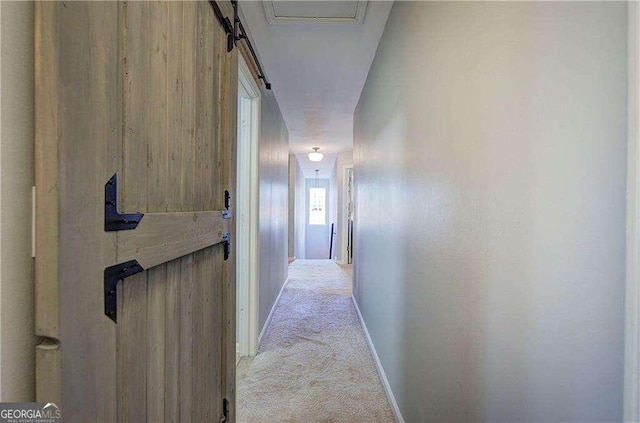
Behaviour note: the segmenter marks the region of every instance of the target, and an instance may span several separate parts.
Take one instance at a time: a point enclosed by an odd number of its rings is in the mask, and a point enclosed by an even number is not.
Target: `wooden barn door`
[[[235,338],[235,291],[234,222],[230,194],[235,191],[237,83],[237,49],[227,53],[227,36],[209,2],[39,2],[36,6],[36,331],[43,338],[36,351],[38,401],[58,403],[65,422],[214,422],[234,420]],[[224,16],[233,19],[233,8],[227,0],[217,2]]]

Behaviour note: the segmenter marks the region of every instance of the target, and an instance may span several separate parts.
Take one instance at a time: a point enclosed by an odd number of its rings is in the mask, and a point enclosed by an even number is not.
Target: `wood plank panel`
[[[180,354],[181,350],[180,337],[181,314],[180,301],[181,264],[182,260],[178,259],[167,263],[166,284],[166,308],[165,343],[165,398],[164,421],[169,423],[180,421],[180,400],[181,396],[180,385]]]
[[[68,214],[60,216],[60,261],[59,272],[61,284],[59,288],[60,296],[61,342],[64,355],[62,360],[63,380],[75,382],[63,384],[63,405],[66,419],[78,421],[93,413],[105,420],[114,417],[115,394],[114,373],[114,329],[105,325],[103,317],[88,312],[100,305],[101,269],[99,263],[113,258],[113,252],[109,247],[114,236],[105,235],[94,223],[103,212],[101,187],[108,176],[109,143],[117,144],[117,132],[111,132],[118,127],[117,98],[118,77],[117,66],[117,8],[106,4],[90,7],[86,3],[57,7],[58,16],[59,76],[58,93],[60,118],[59,123],[59,155],[69,161],[61,168],[60,179],[65,184],[60,189],[60,210],[71,211],[89,207],[89,211],[73,218]],[[96,351],[90,358],[82,356],[82,351]],[[82,31],[86,34],[83,39],[77,39],[77,33]],[[65,84],[72,84],[73,89],[64,89]],[[77,58],[76,51],[86,52]],[[75,399],[65,402],[65,397]]]
[[[195,129],[196,63],[197,3],[186,1],[183,5],[182,70],[182,114],[181,131],[182,135],[181,150],[181,181],[180,186],[182,211],[193,211],[197,210],[194,203],[195,157]],[[192,380],[198,372],[193,372],[192,364],[193,360],[193,306],[195,298],[194,260],[193,254],[181,259],[179,303],[180,307],[180,354],[179,371],[180,387],[179,410],[180,422],[191,422],[194,406]]]
[[[196,83],[195,145],[196,149],[195,166],[195,181],[200,181],[194,184],[194,199],[195,207],[199,210],[208,210],[209,199],[213,192],[212,168],[213,162],[212,148],[215,141],[213,137],[213,121],[214,105],[213,89],[212,24],[209,13],[212,7],[207,3],[199,1],[197,8]],[[192,388],[195,404],[202,405],[206,401],[207,393],[205,389],[206,382],[210,375],[205,372],[207,361],[204,338],[211,335],[205,331],[203,295],[208,275],[207,271],[208,251],[198,251],[194,256],[196,283],[195,287],[196,297],[194,302],[193,319],[193,350],[192,373],[200,372],[201,377],[192,379]],[[207,407],[194,407],[193,421],[207,421],[206,411]],[[211,397],[218,398],[217,394]]]
[[[215,246],[204,251],[206,266],[203,273],[202,282],[202,317],[204,324],[204,336],[202,340],[205,357],[203,368],[205,374],[204,383],[204,393],[211,393],[219,398],[222,398],[222,356],[222,287],[221,280],[223,256],[223,249]],[[211,401],[207,406],[204,417],[205,421],[213,421],[215,417],[222,415],[222,401]]]
[[[42,325],[50,329],[59,322],[62,351],[60,396],[68,421],[107,421],[115,419],[116,399],[115,366],[115,328],[107,323],[105,317],[91,312],[102,305],[102,263],[115,260],[114,234],[105,234],[95,223],[104,217],[104,182],[115,169],[111,158],[118,155],[119,122],[118,103],[118,17],[117,4],[102,3],[91,7],[85,3],[62,4],[38,5],[39,21],[54,24],[46,30],[51,38],[52,79],[43,78],[36,84],[46,92],[56,91],[55,104],[49,103],[35,115],[39,118],[56,120],[46,126],[41,119],[36,130],[57,127],[56,135],[50,132],[40,139],[43,143],[57,143],[58,155],[36,158],[39,162],[36,172],[42,172],[41,161],[66,160],[57,164],[53,174],[39,175],[38,181],[45,177],[56,184],[52,188],[58,199],[57,209],[57,220],[52,228],[41,228],[37,235],[43,236],[45,231],[57,232],[57,270],[59,302],[59,315],[41,315],[48,321]],[[40,362],[38,380],[44,382],[45,363]],[[49,364],[55,367],[61,362],[57,356]],[[50,211],[40,209],[42,218]],[[48,253],[42,250],[39,261]]]
[[[183,6],[183,40],[182,47],[183,51],[182,68],[183,77],[182,82],[183,93],[182,98],[182,145],[181,181],[180,186],[182,211],[197,211],[194,205],[195,144],[195,125],[196,119],[194,106],[196,99],[196,51],[197,17],[198,11],[196,2],[185,2]]]
[[[229,220],[223,219],[221,211],[211,211],[207,212],[186,212],[146,214],[135,231],[126,231],[119,234],[118,262],[123,262],[135,259],[146,269],[150,268],[221,242],[224,232],[228,231],[230,226]]]
[[[192,382],[194,375],[192,366],[193,360],[193,345],[194,341],[193,332],[193,304],[195,301],[195,295],[194,290],[195,286],[194,275],[194,254],[181,258],[181,278],[180,301],[180,336],[179,340],[180,348],[180,368],[179,372],[180,384],[180,396],[179,413],[181,422],[189,422],[193,421],[192,416],[194,405]]]
[[[183,146],[185,139],[183,123],[183,113],[186,109],[183,104],[185,80],[183,72],[185,50],[183,46],[183,40],[185,28],[184,23],[185,15],[184,10],[187,5],[183,2],[170,2],[169,4],[167,43],[167,54],[175,60],[167,60],[167,84],[168,88],[167,99],[167,136],[166,140],[168,156],[167,161],[167,178],[168,184],[166,188],[166,212],[190,211],[183,209],[181,194]]]
[[[204,417],[204,403],[207,399],[203,390],[203,383],[207,376],[203,371],[204,353],[202,347],[202,340],[205,335],[203,331],[202,314],[202,306],[203,268],[205,264],[204,251],[199,251],[192,254],[193,258],[193,266],[192,270],[194,279],[192,308],[191,359],[191,372],[194,377],[189,381],[193,398],[193,405],[191,417],[192,421],[197,422],[206,421]],[[211,398],[217,398],[212,395]]]
[[[216,55],[217,45],[215,41],[220,36],[217,30],[218,24],[211,6],[204,2],[198,2],[198,46],[196,52],[196,148],[197,152],[196,163],[196,175],[201,183],[197,183],[195,191],[197,204],[200,210],[219,210],[223,208],[221,203],[216,209],[216,200],[224,189],[221,181],[215,178],[215,170],[218,166],[220,159],[216,154],[220,141],[215,130],[219,117],[217,112],[220,108],[217,101],[219,89],[217,81],[219,73],[220,61]]]
[[[60,343],[45,340],[36,346],[36,401],[41,402],[45,402],[46,398],[57,404],[62,404],[62,352]]]
[[[150,108],[148,103],[150,94],[148,81],[149,73],[149,58],[150,42],[149,25],[150,4],[146,2],[127,2],[122,4],[123,12],[123,56],[122,60],[123,70],[123,154],[121,168],[122,187],[119,200],[122,211],[143,212],[147,211],[147,170],[145,161],[148,154],[148,116]]]
[[[140,157],[139,165],[146,167],[147,173],[147,206],[146,211],[150,213],[167,211],[168,165],[169,148],[168,143],[168,106],[167,102],[168,92],[168,44],[169,30],[168,26],[169,2],[157,1],[149,2],[148,43],[148,51],[143,53],[148,56],[146,84],[148,84],[145,106],[147,110],[147,157]]]
[[[168,60],[167,64],[168,80],[168,92],[167,111],[168,133],[167,140],[169,153],[167,175],[168,180],[167,193],[167,212],[179,212],[183,211],[181,194],[183,145],[184,141],[183,114],[184,79],[183,70],[184,55],[183,42],[185,28],[184,23],[185,2],[170,2],[169,7],[167,51],[170,56],[180,60]],[[180,421],[180,344],[180,334],[181,316],[180,301],[181,259],[177,259],[167,263],[166,283],[165,366],[165,398],[164,421],[169,423]]]
[[[164,422],[165,398],[165,348],[166,296],[167,263],[148,269],[147,304],[146,310],[147,334],[147,357],[146,361],[147,369],[146,406],[147,422]]]
[[[121,171],[123,182],[120,197],[123,210],[140,211],[144,213],[147,209],[147,171],[146,160],[148,152],[149,77],[148,73],[151,45],[149,28],[150,14],[150,4],[145,2],[128,2],[121,5],[123,9],[123,106],[123,153]],[[118,414],[118,421],[143,422],[147,420],[146,396],[147,392],[147,271],[128,278],[118,284],[119,317],[117,326],[118,330],[118,391],[119,395]],[[124,233],[118,231],[118,239]]]
[[[56,8],[53,3],[37,2],[35,7],[35,126],[36,196],[37,200],[36,227],[36,246],[37,256],[35,262],[36,287],[35,292],[36,324],[36,335],[58,339],[60,335],[59,327],[58,274],[58,176],[59,172],[58,161],[51,159],[58,157],[58,106],[57,83],[59,78],[58,69],[56,22]]]
[[[117,355],[118,369],[118,421],[146,421],[146,390],[147,366],[144,364],[147,352],[147,312],[146,291],[147,273],[143,272],[128,278],[118,284],[117,292],[119,304],[117,329],[118,329]]]
[[[222,278],[223,248],[215,246],[205,251],[208,264],[203,275],[202,308],[205,336],[203,340],[203,348],[207,355],[204,365],[205,372],[209,376],[204,379],[204,391],[215,393],[219,398],[223,398],[222,373],[223,366],[222,319]],[[211,93],[210,101],[211,107],[211,115],[210,137],[214,140],[208,153],[212,169],[207,173],[207,177],[211,178],[211,192],[205,194],[205,207],[213,209],[224,208],[224,192],[227,186],[223,176],[223,163],[227,157],[223,156],[222,141],[219,128],[223,125],[221,112],[221,94],[223,88],[220,83],[224,69],[226,53],[226,36],[217,23],[213,11],[208,9],[208,20],[212,25],[209,31],[211,35],[211,47],[213,70],[210,75]],[[204,417],[209,421],[222,414],[222,401],[217,401],[209,404]]]
[[[56,7],[54,3],[36,2],[35,7],[35,133],[36,224],[35,294],[35,335],[47,337],[54,341],[44,341],[36,347],[36,400],[41,401],[54,402],[58,404],[62,403],[62,355],[59,343],[60,335],[59,322],[58,237],[58,160],[50,160],[58,155],[58,109],[57,83],[59,79],[57,61]]]
[[[222,177],[231,193],[236,193],[237,140],[236,142],[237,130],[238,57],[237,48],[232,54],[225,54],[222,59],[224,64],[224,70],[221,74],[221,94],[219,101],[222,117],[220,121],[220,137],[223,148],[222,155],[224,157]],[[223,327],[222,332],[222,345],[224,345],[222,360],[223,365],[222,372],[223,395],[229,402],[229,409],[230,421],[234,423],[236,414],[235,388],[236,328],[236,267],[235,248],[231,248],[230,260],[222,262],[221,271],[223,277],[221,282],[222,314]],[[224,13],[233,13],[232,6],[225,2],[220,5]],[[235,219],[231,227],[231,239],[236,240]],[[232,197],[232,210],[236,210],[235,199]],[[223,32],[220,27],[219,32]]]
[[[148,147],[146,160],[147,176],[147,213],[167,211],[168,167],[169,149],[168,142],[167,101],[169,80],[168,69],[168,30],[169,2],[156,1],[151,3],[149,9],[149,33],[148,102],[147,141]],[[165,334],[167,259],[156,264],[148,265],[147,294],[147,389],[146,397],[147,421],[160,423],[164,421],[165,395]],[[122,241],[120,237],[118,250],[121,251]],[[157,228],[156,231],[164,232],[166,228]],[[166,245],[165,250],[170,248]]]

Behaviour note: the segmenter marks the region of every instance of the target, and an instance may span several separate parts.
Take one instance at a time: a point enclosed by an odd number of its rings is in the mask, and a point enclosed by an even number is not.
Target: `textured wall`
[[[271,91],[262,90],[261,119],[259,146],[259,204],[259,327],[262,328],[279,292],[287,277],[288,229],[288,131],[281,114],[277,103]]]
[[[306,205],[305,200],[305,177],[296,156],[290,153],[289,158],[289,218],[288,227],[289,225],[288,247],[289,257],[295,257],[299,259],[305,259],[305,254],[306,227],[305,220]]]
[[[288,202],[289,206],[288,211],[288,257],[294,257],[295,255],[295,194],[297,170],[297,161],[295,155],[291,154],[289,155],[288,178]]]
[[[306,211],[305,177],[303,171],[297,159],[294,154],[293,159],[295,162],[296,171],[295,188],[295,240],[295,246],[294,250],[296,258],[305,259],[306,241],[306,219],[305,215]]]
[[[393,390],[406,421],[616,421],[622,420],[625,235],[627,24],[626,3],[531,2],[395,2],[355,115],[354,163],[356,191],[355,294]]]
[[[34,94],[33,81],[34,76],[33,49],[34,39],[33,2],[1,2],[0,7],[0,36],[1,40],[0,71],[0,89],[2,93],[0,108],[0,336],[0,401],[33,401],[35,396],[34,385],[34,356],[36,340],[34,333],[33,261],[31,257],[31,219],[32,215],[31,188],[34,182],[33,154],[34,136],[33,98]]]

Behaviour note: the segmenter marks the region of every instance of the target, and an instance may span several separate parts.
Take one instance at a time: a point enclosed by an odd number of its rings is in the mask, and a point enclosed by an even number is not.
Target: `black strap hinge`
[[[224,205],[224,209],[222,213],[224,219],[228,219],[232,218],[231,206],[230,201],[231,197],[229,191],[225,189],[224,196],[225,194]]]
[[[223,398],[223,416],[221,420],[220,419],[220,423],[224,423],[229,421],[229,401],[225,398]]]
[[[115,322],[117,323],[117,294],[116,289],[118,281],[122,280],[137,273],[144,271],[144,268],[139,264],[137,260],[132,260],[105,268],[104,273],[104,295],[105,315]]]
[[[231,236],[230,232],[228,232],[224,234],[222,239],[224,244],[224,258],[225,262],[229,258],[231,250]]]
[[[108,232],[110,231],[131,230],[136,228],[142,219],[144,215],[143,213],[120,213],[118,209],[118,172],[109,179],[105,185],[105,215],[104,230]]]

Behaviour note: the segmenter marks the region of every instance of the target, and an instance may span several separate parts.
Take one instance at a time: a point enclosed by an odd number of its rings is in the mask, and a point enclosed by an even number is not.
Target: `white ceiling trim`
[[[356,12],[354,17],[324,17],[320,16],[316,17],[288,16],[277,16],[273,2],[273,0],[263,0],[263,5],[266,17],[269,24],[294,23],[317,23],[340,24],[363,24],[367,5],[367,1],[363,0],[357,1]]]

